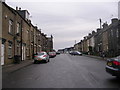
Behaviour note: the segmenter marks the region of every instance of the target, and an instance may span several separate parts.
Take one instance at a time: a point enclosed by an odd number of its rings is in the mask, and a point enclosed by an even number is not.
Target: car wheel
[[[120,79],[120,76],[116,76],[117,79]]]
[[[45,63],[49,62],[47,61],[49,60],[45,60]]]
[[[34,60],[34,64],[38,63],[36,62],[38,61]]]
[[[49,62],[50,62],[49,58],[48,61]]]

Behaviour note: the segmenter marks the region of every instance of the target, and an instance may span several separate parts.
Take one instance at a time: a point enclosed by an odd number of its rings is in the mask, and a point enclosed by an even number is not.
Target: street
[[[33,64],[16,71],[11,73],[8,75],[3,75],[3,88],[119,88],[120,86],[120,80],[119,80],[112,76],[107,73],[106,73],[105,69],[106,61],[104,60],[93,58],[92,58],[85,56],[72,56],[68,54],[60,54],[55,57],[50,59],[50,62],[46,63]]]

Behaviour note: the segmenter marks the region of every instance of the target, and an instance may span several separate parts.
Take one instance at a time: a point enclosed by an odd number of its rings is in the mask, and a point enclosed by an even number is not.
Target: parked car
[[[107,58],[106,70],[107,72],[114,76],[118,76],[116,77],[120,78],[120,56],[117,57],[108,59]]]
[[[71,51],[70,54],[73,55],[82,55],[82,53],[78,51]]]
[[[35,55],[34,56],[34,63],[41,62],[41,61],[45,61],[46,63],[49,62],[49,55],[45,52],[39,52]]]
[[[56,56],[56,52],[49,52],[49,56],[50,58],[54,58]]]
[[[59,55],[61,53],[58,51],[57,50],[56,55]]]

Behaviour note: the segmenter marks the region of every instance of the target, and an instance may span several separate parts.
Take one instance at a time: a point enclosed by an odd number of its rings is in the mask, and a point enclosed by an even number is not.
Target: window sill
[[[13,59],[13,57],[8,57],[8,59]]]
[[[12,33],[8,32],[8,34],[14,36]]]

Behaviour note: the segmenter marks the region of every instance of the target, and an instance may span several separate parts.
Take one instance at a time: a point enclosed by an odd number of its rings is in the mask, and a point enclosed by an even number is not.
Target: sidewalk
[[[3,75],[5,73],[10,73],[18,70],[22,68],[30,65],[33,64],[33,60],[23,60],[25,61],[21,61],[20,64],[13,64],[2,66],[2,71]]]
[[[85,56],[98,59],[105,60],[109,59],[106,57],[103,59],[103,58],[99,56],[89,55],[85,55]]]

